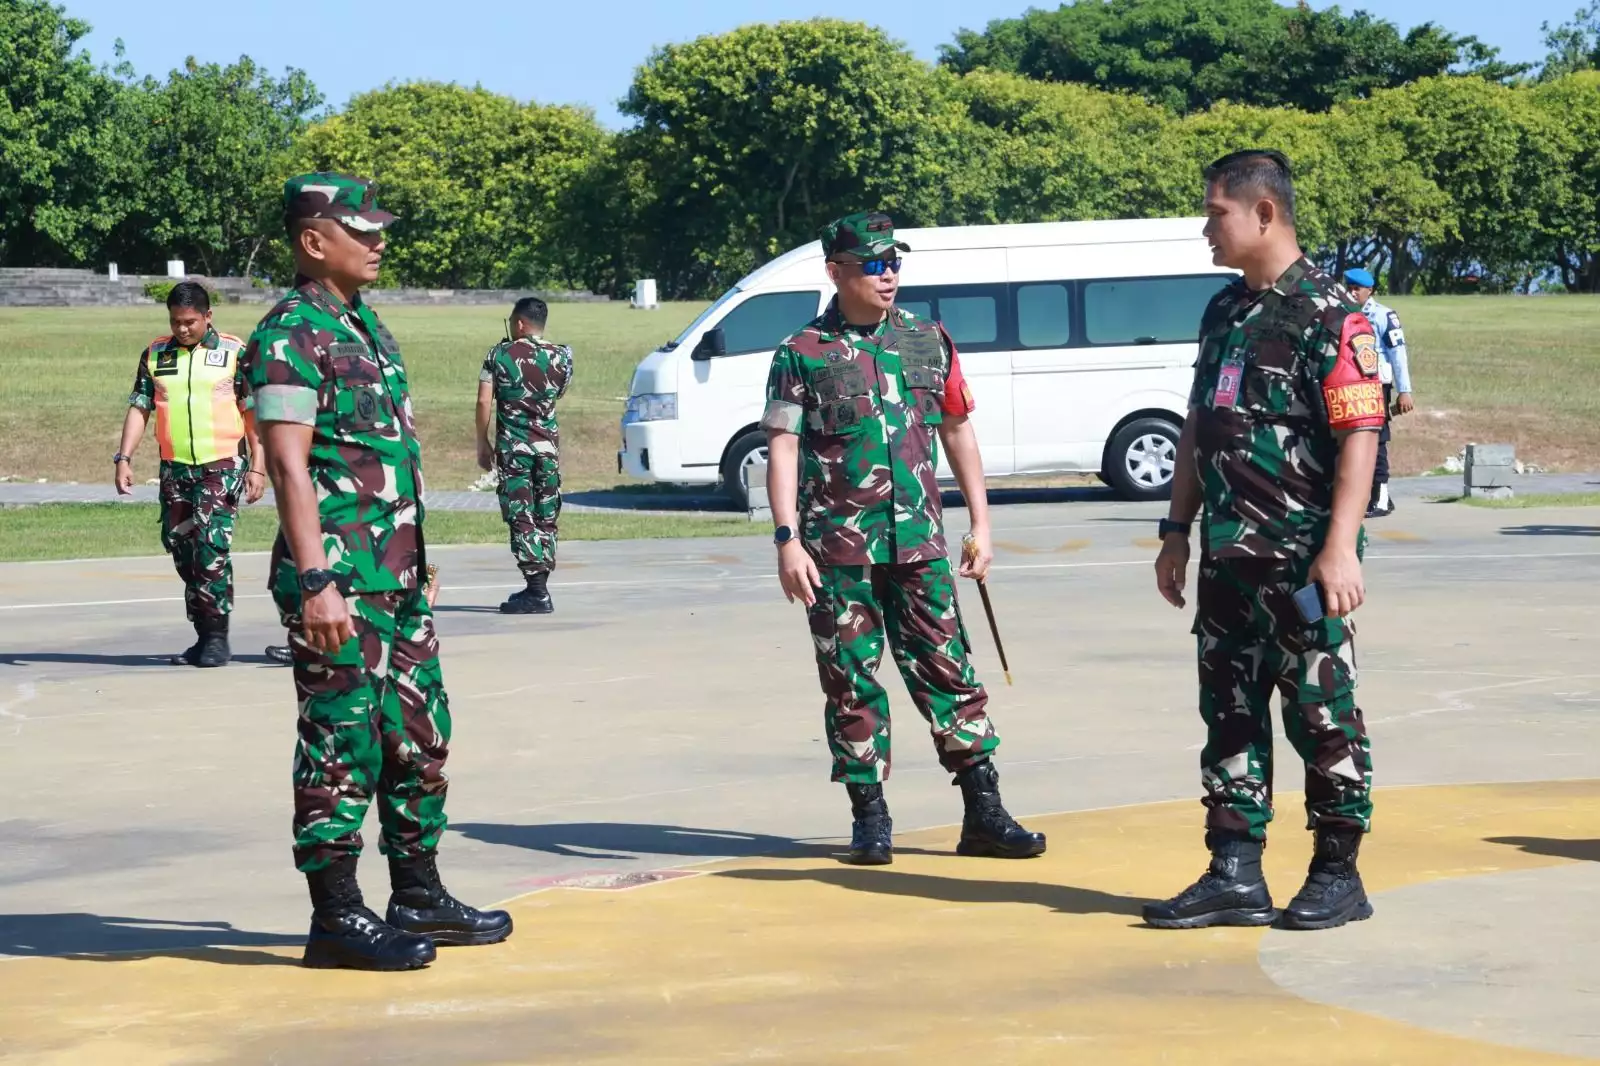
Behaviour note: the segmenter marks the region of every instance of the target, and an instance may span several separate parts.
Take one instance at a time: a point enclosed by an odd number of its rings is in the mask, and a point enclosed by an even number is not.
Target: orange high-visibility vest
[[[169,335],[157,339],[145,351],[146,366],[155,386],[156,435],[162,460],[199,465],[237,456],[245,428],[233,384],[244,342],[231,335],[216,333],[187,351],[174,343]],[[208,347],[206,341],[215,338],[215,347]]]

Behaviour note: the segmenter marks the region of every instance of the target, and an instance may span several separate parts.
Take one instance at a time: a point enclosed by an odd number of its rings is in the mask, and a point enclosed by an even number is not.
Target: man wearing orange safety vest
[[[230,548],[241,495],[248,504],[261,500],[266,488],[263,458],[247,394],[238,383],[238,357],[244,342],[213,329],[209,292],[198,283],[182,282],[167,297],[171,333],[152,342],[140,355],[118,453],[113,457],[118,494],[131,494],[133,484],[132,457],[154,412],[160,457],[161,539],[185,585],[185,609],[198,637],[196,643],[172,661],[175,666],[220,667],[230,660],[228,633],[233,594]],[[281,662],[288,660],[288,648],[268,647],[267,656]],[[241,443],[247,444],[249,461],[246,465]]]

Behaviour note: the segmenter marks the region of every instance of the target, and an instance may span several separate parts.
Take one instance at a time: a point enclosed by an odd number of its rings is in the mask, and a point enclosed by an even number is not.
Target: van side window
[[[960,352],[964,353],[1004,350],[1011,346],[1011,327],[1005,286],[1001,284],[909,286],[900,290],[895,305],[920,317],[940,321]]]
[[[818,313],[818,295],[816,291],[764,293],[751,297],[726,314],[716,325],[723,330],[725,350],[728,355],[761,351],[773,352],[785,339],[815,318]]]
[[[1086,282],[1083,293],[1085,338],[1089,345],[1165,344],[1193,342],[1197,338],[1200,320],[1210,299],[1233,279],[1230,275],[1216,274],[1184,277],[1139,278]]]
[[[1071,342],[1071,310],[1070,291],[1067,283],[1020,284],[1016,289],[1017,322],[1019,346],[1023,348],[1047,348],[1068,347]]]

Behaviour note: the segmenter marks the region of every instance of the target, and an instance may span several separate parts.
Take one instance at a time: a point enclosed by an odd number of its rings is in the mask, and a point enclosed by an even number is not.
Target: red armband
[[[1322,383],[1329,427],[1335,432],[1382,427],[1386,420],[1383,388],[1378,376],[1380,357],[1371,325],[1362,314],[1356,313],[1345,318],[1335,366]]]
[[[975,408],[975,401],[961,369],[958,355],[955,345],[941,325],[939,329],[947,344],[951,355],[950,369],[946,379],[946,386],[942,403],[942,410],[945,415],[956,417],[969,415]]]

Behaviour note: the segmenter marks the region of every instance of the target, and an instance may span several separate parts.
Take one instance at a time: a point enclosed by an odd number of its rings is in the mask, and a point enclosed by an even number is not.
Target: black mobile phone
[[[1320,586],[1313,582],[1295,593],[1293,597],[1296,608],[1305,623],[1309,625],[1321,620],[1324,616],[1324,609]]]

